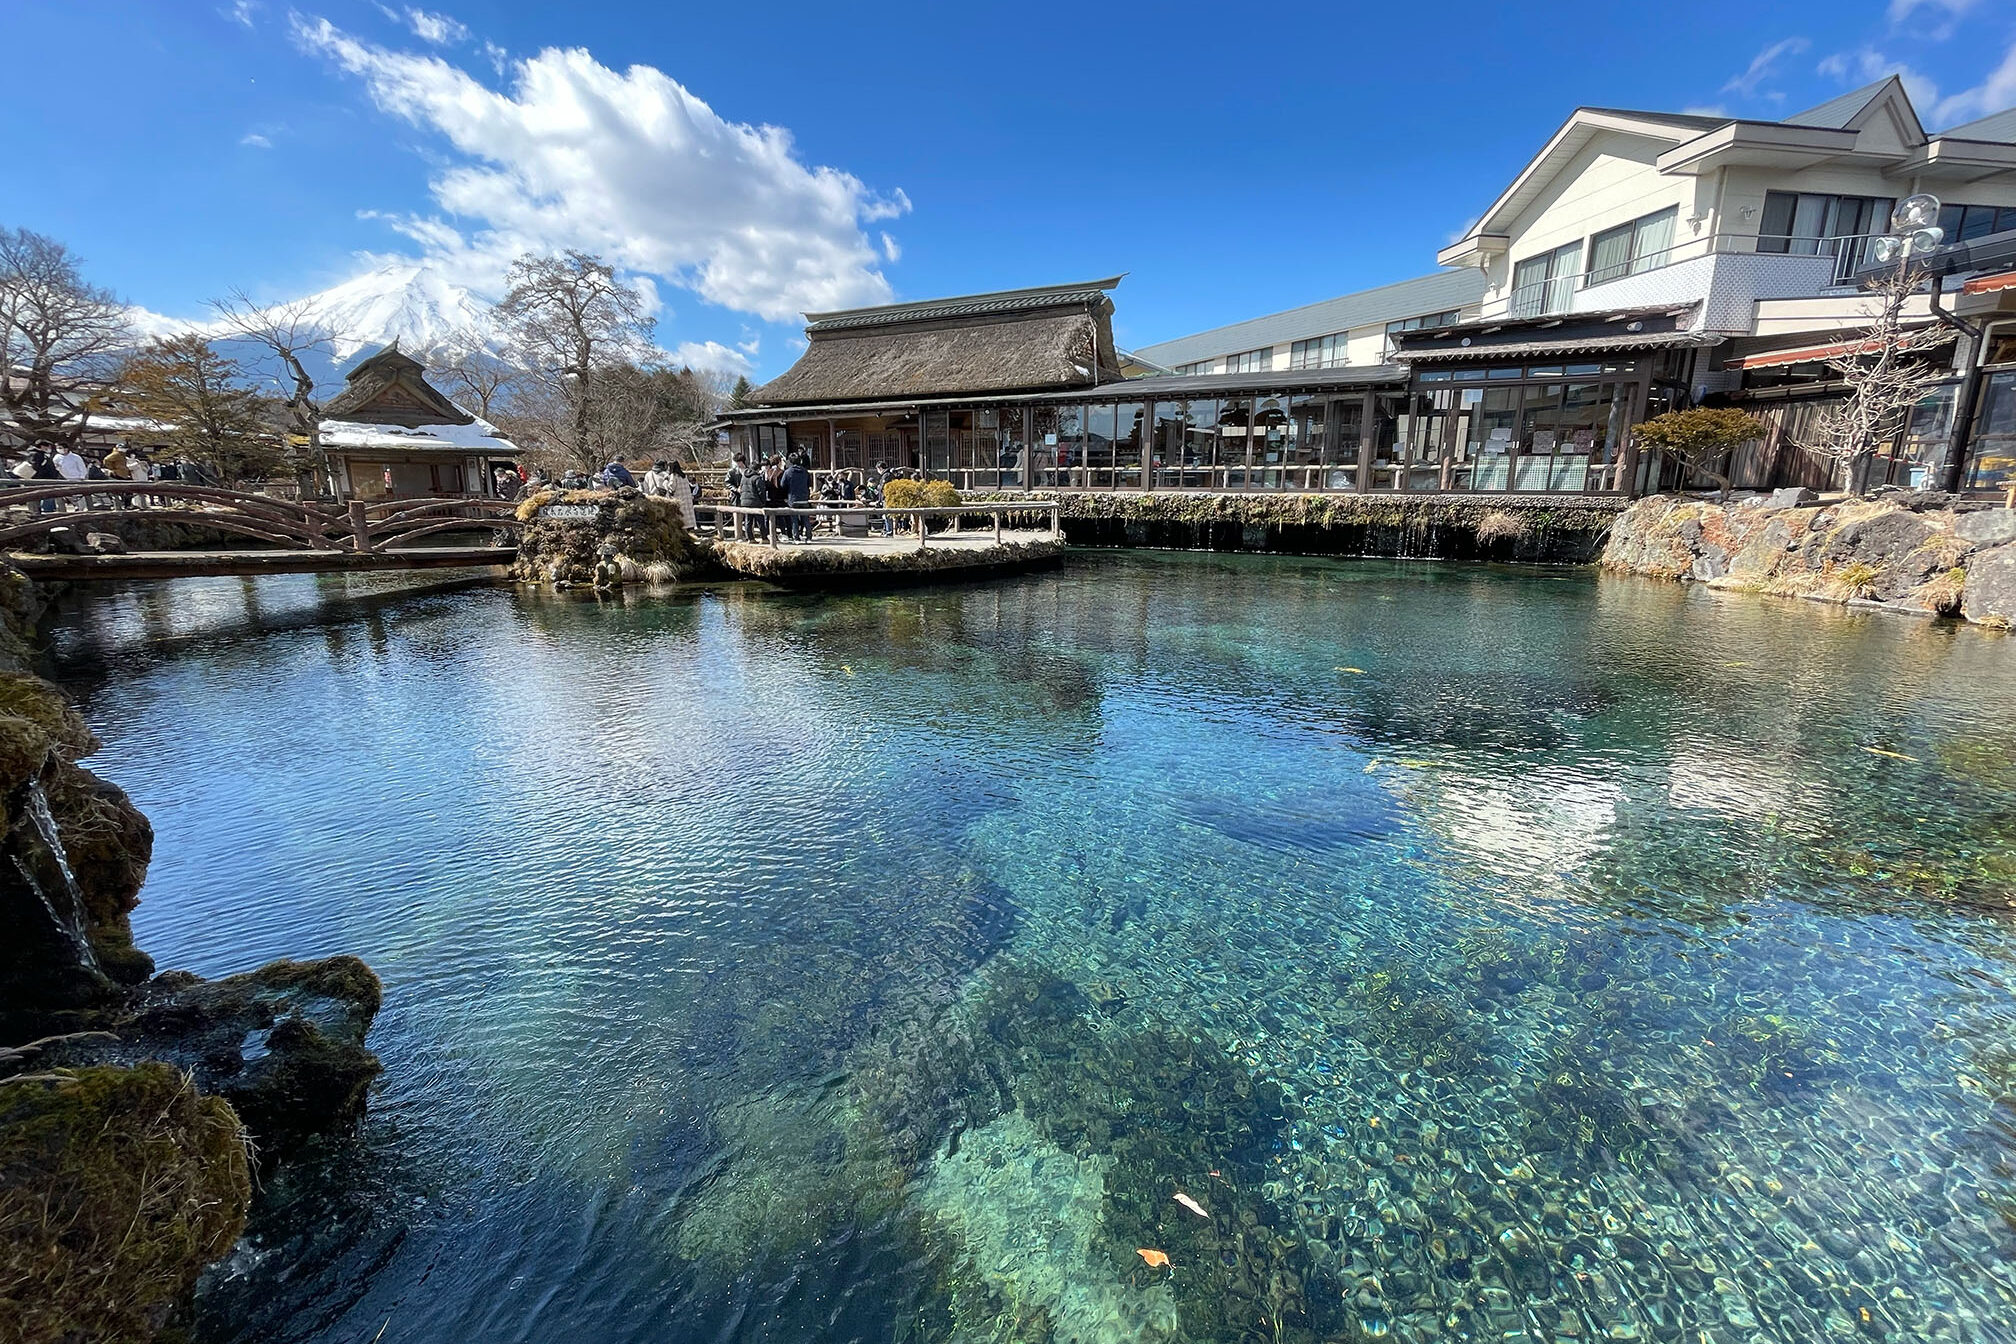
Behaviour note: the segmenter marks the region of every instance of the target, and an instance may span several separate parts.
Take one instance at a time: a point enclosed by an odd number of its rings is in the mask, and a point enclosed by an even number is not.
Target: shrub
[[[923,507],[927,505],[927,483],[904,478],[899,478],[888,481],[883,490],[883,501],[885,506],[891,508],[906,508]]]
[[[923,497],[925,506],[946,508],[959,507],[963,502],[961,495],[948,481],[930,481],[923,483]]]
[[[1658,451],[1715,480],[1724,499],[1732,487],[1724,467],[1730,453],[1745,443],[1766,437],[1770,427],[1760,419],[1733,408],[1697,407],[1658,415],[1640,424],[1632,433],[1639,447]]]
[[[1857,562],[1842,567],[1833,573],[1832,578],[1853,597],[1861,597],[1871,591],[1879,575],[1875,568],[1865,563]]]

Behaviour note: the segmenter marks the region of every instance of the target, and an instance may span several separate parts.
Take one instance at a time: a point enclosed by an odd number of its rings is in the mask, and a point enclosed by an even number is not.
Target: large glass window
[[[1588,284],[1592,285],[1651,269],[1664,263],[1671,247],[1677,214],[1677,205],[1597,234],[1592,240]]]
[[[1142,484],[1143,448],[1146,433],[1144,421],[1145,408],[1142,402],[1121,403],[1115,410],[1114,461],[1115,472],[1113,483],[1117,486],[1138,488]]]
[[[1291,346],[1289,369],[1305,369],[1339,367],[1348,365],[1346,334],[1342,332],[1295,342]]]
[[[1215,360],[1208,359],[1200,361],[1178,365],[1174,371],[1178,375],[1189,376],[1208,375],[1214,372]]]
[[[1326,425],[1326,401],[1319,397],[1299,396],[1291,399],[1285,461],[1290,470],[1289,487],[1297,489],[1313,489],[1321,485],[1317,469],[1327,460]]]
[[[1159,464],[1157,484],[1173,487],[1205,487],[1212,484],[1210,469],[1214,461],[1217,414],[1217,402],[1211,399],[1156,403],[1154,450]]]
[[[1970,241],[1988,234],[2016,230],[2016,206],[1992,206],[1957,204],[1947,204],[1942,207],[1938,223],[1944,232],[1946,242]]]
[[[1473,487],[1480,490],[1504,490],[1510,488],[1510,464],[1514,446],[1520,402],[1520,389],[1516,386],[1467,389],[1465,398],[1470,407],[1467,454],[1474,462]]]
[[[1272,348],[1269,347],[1231,355],[1226,358],[1226,374],[1234,373],[1268,371],[1272,366]]]
[[[1033,486],[1063,486],[1075,483],[1083,464],[1082,452],[1083,408],[1075,405],[1053,406],[1037,406],[1034,412],[1031,482]]]
[[[1865,263],[1873,238],[1886,232],[1894,199],[1813,193],[1767,192],[1756,249],[1767,253],[1829,256],[1836,259],[1834,280],[1843,282]]]
[[[1971,490],[2003,490],[2016,483],[2016,369],[1989,373],[1980,394],[1981,399],[1971,443],[1966,485]]]
[[[1518,262],[1514,269],[1511,299],[1512,315],[1516,317],[1536,316],[1565,310],[1580,278],[1581,242],[1576,241],[1539,256]]]
[[[1253,414],[1250,398],[1226,399],[1221,404],[1218,444],[1218,462],[1222,484],[1229,488],[1243,488],[1247,483],[1247,465],[1249,456]]]
[[[1256,397],[1252,424],[1253,470],[1252,484],[1266,488],[1279,488],[1284,485],[1289,425],[1286,399],[1279,396]]]

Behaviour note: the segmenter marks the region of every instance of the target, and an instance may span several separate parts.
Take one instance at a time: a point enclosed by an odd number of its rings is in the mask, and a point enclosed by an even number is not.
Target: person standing
[[[63,446],[53,459],[53,466],[58,477],[64,481],[81,482],[88,478],[90,468],[72,444]],[[88,507],[88,503],[81,500],[66,500],[64,508]]]
[[[740,505],[747,509],[762,509],[768,507],[768,485],[765,473],[752,465],[744,468],[740,484]],[[748,534],[745,539],[751,541],[768,540],[768,519],[746,515],[742,520],[748,524]],[[738,522],[738,537],[742,531]]]
[[[782,473],[780,479],[785,491],[787,505],[794,510],[809,509],[811,505],[812,475],[805,465],[802,455],[794,455]],[[808,543],[812,539],[813,519],[810,515],[793,512],[789,519],[791,538]]]
[[[694,490],[680,463],[674,460],[666,464],[662,477],[664,483],[662,493],[679,508],[684,526],[690,531],[698,531]]]

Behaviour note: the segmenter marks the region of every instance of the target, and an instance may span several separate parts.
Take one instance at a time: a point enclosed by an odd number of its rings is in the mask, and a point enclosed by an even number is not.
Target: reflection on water
[[[202,1340],[763,1340],[2016,1339],[2012,893],[2016,893],[2016,643],[1981,632],[1563,573],[1231,557],[1102,555],[1011,583],[820,600],[741,587],[595,603],[478,586],[393,593],[303,578],[152,587],[73,602],[55,641],[86,679],[103,772],[131,789],[161,837],[136,932],[163,963],[219,972],[278,956],[358,951],[388,982],[374,1042],[389,1070],[361,1135],[284,1173],[246,1246],[203,1286]]]

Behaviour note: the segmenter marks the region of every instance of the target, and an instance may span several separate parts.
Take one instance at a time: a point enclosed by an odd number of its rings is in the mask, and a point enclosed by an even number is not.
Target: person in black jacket
[[[785,491],[787,505],[794,510],[811,508],[812,475],[805,463],[803,454],[796,454],[780,475],[780,483]],[[808,513],[794,513],[788,519],[790,526],[788,534],[795,540],[809,542],[812,538],[813,517]]]

